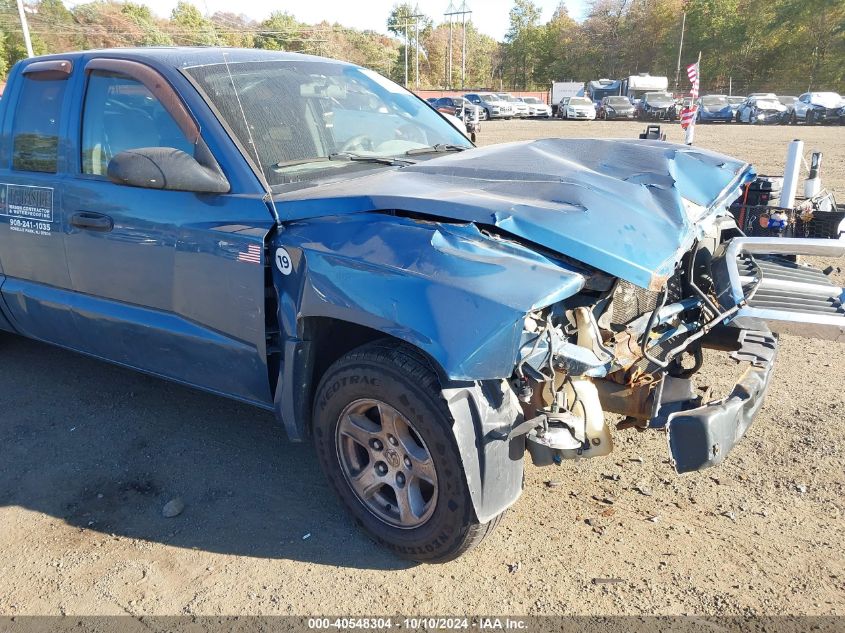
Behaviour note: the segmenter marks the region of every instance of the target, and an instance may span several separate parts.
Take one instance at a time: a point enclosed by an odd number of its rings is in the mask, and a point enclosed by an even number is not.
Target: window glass
[[[110,159],[119,153],[131,149],[154,147],[166,147],[179,149],[193,156],[194,148],[184,136],[176,123],[157,98],[141,83],[125,76],[99,72],[90,74],[85,98],[82,137],[82,170],[84,174],[105,175]]]
[[[270,186],[318,176],[327,169],[344,169],[357,163],[341,157],[403,157],[407,151],[443,144],[471,147],[467,138],[409,91],[369,70],[327,60],[314,61],[304,59],[226,64],[218,63],[188,68],[184,70],[197,84],[242,145],[263,171]]]
[[[39,80],[33,76],[24,75],[22,90],[15,112],[15,119],[13,129],[13,169],[17,170],[55,173],[57,169],[58,139],[62,103],[67,83],[66,79]]]

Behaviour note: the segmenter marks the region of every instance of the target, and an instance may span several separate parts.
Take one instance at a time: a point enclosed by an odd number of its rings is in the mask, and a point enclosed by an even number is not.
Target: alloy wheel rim
[[[360,399],[349,404],[340,414],[336,434],[337,455],[344,477],[359,500],[371,514],[386,524],[403,529],[411,529],[421,526],[429,520],[435,509],[438,495],[437,475],[430,451],[409,420],[397,410],[388,404],[376,399]]]

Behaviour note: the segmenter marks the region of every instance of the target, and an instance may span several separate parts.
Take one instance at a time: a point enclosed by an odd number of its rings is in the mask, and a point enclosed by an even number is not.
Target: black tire
[[[808,125],[815,125],[815,114],[813,110],[809,109],[806,114],[805,117],[805,124]]]
[[[480,523],[476,518],[458,450],[452,435],[452,416],[441,394],[441,386],[437,376],[422,357],[412,349],[385,340],[353,350],[334,363],[326,372],[319,385],[314,403],[313,434],[320,465],[330,483],[358,524],[378,542],[400,557],[421,562],[438,563],[450,561],[476,546],[496,527],[504,513],[486,523]],[[345,444],[338,441],[338,427],[343,424],[344,415],[355,402],[378,401],[402,415],[430,459],[436,474],[436,492],[428,501],[433,508],[423,523],[414,527],[397,526],[378,516],[375,511],[399,510],[394,483],[376,484],[380,491],[366,503],[356,492],[346,472]],[[387,462],[395,463],[395,455],[388,455],[389,449],[386,442],[377,452],[373,447],[363,450],[368,463],[359,470],[364,471],[369,465],[385,467],[385,461],[374,461],[382,454]],[[397,508],[391,508],[389,503],[378,506],[377,495],[388,494],[393,489]],[[385,422],[379,421],[372,424],[385,428]],[[388,481],[394,475],[385,475],[383,480]]]
[[[485,119],[483,120],[487,121],[492,119],[492,117],[489,109],[485,108],[484,110],[485,114]]]
[[[790,123],[792,125],[797,125],[798,121],[797,116],[794,110],[793,110],[792,114],[791,112]]]

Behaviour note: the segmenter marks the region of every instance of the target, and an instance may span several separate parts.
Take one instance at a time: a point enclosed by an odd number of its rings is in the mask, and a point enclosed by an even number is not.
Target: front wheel
[[[805,117],[805,121],[806,125],[814,125],[815,123],[815,114],[812,110],[808,110]]]
[[[502,514],[487,523],[480,523],[476,518],[458,450],[452,434],[453,418],[443,398],[438,377],[412,350],[383,342],[364,346],[345,355],[330,367],[320,382],[314,405],[314,440],[320,464],[330,483],[361,527],[399,557],[424,562],[444,562],[454,559],[475,546],[495,528]]]

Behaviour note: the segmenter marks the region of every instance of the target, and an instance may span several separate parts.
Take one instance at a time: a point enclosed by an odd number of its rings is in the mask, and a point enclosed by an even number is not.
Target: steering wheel
[[[372,139],[368,136],[364,134],[360,134],[352,137],[346,141],[340,149],[341,153],[347,152],[364,151],[374,151],[374,145]]]

